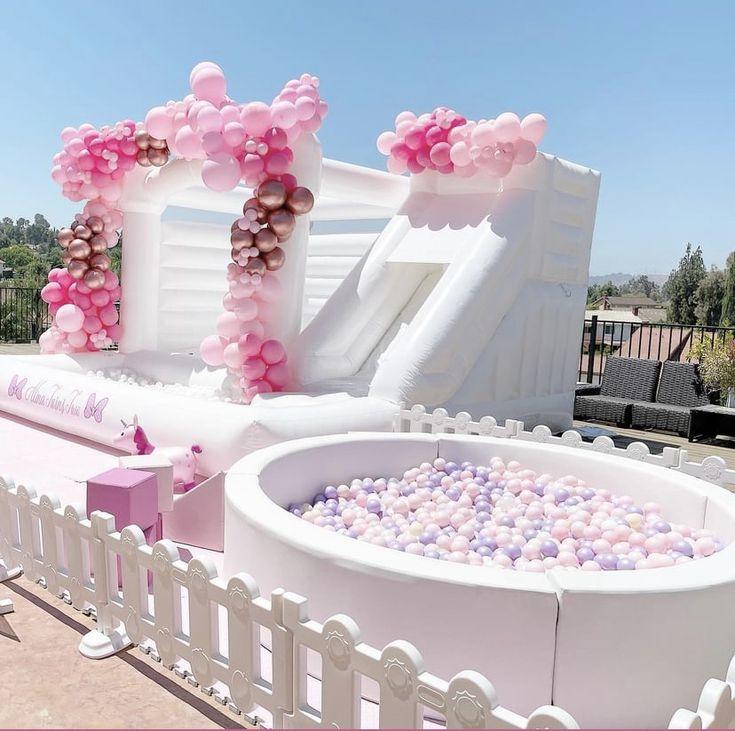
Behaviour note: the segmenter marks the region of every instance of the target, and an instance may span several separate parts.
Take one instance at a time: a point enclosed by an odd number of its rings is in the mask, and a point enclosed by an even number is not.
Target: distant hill
[[[626,283],[635,277],[640,275],[623,273],[618,272],[609,274],[599,275],[590,275],[589,280],[589,284],[604,284],[609,281],[618,286]],[[664,284],[669,276],[665,274],[647,274],[648,278],[655,283],[660,286]]]

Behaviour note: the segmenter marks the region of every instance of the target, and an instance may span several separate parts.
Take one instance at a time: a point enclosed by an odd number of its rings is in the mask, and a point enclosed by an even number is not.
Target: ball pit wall
[[[450,674],[462,668],[478,669],[492,681],[501,696],[523,713],[535,704],[553,702],[569,711],[583,727],[663,727],[681,704],[696,707],[698,691],[709,677],[723,676],[735,639],[729,608],[735,598],[735,545],[700,561],[674,567],[625,572],[553,571],[541,574],[488,570],[426,559],[347,539],[299,520],[280,507],[312,496],[321,487],[363,475],[390,476],[437,456],[486,464],[491,456],[518,460],[524,467],[560,475],[572,473],[595,486],[629,494],[638,502],[658,501],[666,518],[716,530],[723,539],[731,540],[735,529],[735,495],[686,475],[613,456],[513,440],[447,435],[369,435],[356,433],[279,444],[237,462],[226,479],[225,569],[233,573],[247,567],[264,590],[285,586],[309,596],[313,616],[319,620],[341,611],[359,621],[366,642],[377,645],[396,634],[421,646],[429,665]]]

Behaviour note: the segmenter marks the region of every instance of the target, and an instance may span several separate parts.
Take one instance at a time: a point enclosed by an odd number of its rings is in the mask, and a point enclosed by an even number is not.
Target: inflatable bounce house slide
[[[125,121],[98,130],[89,125],[65,129],[52,174],[68,198],[85,203],[71,226],[58,232],[66,268],[52,271],[43,293],[55,321],[41,339],[42,355],[0,358],[0,410],[108,448],[135,416],[156,445],[199,445],[197,472],[210,477],[251,451],[286,439],[354,430],[390,430],[399,406],[417,403],[565,428],[570,424],[599,177],[597,172],[536,151],[546,124],[541,115],[502,114],[493,120],[469,121],[446,107],[418,116],[405,111],[378,141],[390,173],[324,158],[316,133],[326,112],[317,77],[306,75],[288,83],[272,103],[237,103],[227,96],[224,76],[218,66],[206,62],[192,70],[190,95],[150,110],[143,123]],[[107,251],[124,231],[121,280],[111,272]]]

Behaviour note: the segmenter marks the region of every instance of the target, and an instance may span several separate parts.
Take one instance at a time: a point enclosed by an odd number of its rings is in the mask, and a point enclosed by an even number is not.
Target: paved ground
[[[37,343],[27,344],[0,343],[0,355],[5,354],[20,354],[27,355],[39,353],[39,347]]]
[[[0,598],[12,598],[16,610],[0,618],[0,728],[242,728],[241,720],[170,672],[153,663],[135,648],[99,662],[84,658],[77,649],[81,635],[94,625],[93,621],[69,607],[40,587],[22,578],[0,584]]]

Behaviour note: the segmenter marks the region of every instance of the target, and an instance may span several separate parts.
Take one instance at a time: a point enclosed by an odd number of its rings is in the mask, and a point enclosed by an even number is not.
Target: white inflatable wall
[[[320,391],[342,388],[396,402],[417,403],[516,418],[561,429],[570,426],[579,345],[586,295],[589,258],[600,174],[541,153],[531,165],[518,168],[502,181],[484,176],[463,179],[426,172],[411,178],[405,201],[367,254],[303,331],[298,350],[304,387]]]

